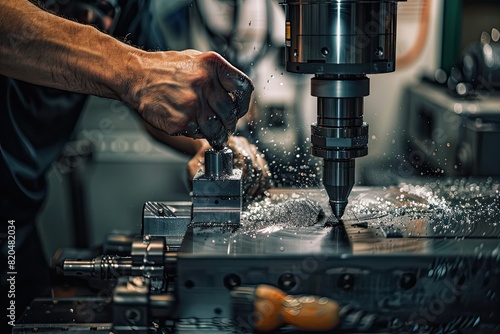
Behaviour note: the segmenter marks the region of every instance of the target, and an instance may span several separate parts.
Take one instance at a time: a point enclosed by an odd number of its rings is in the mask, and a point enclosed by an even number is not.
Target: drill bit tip
[[[330,201],[330,205],[332,209],[333,213],[338,220],[340,220],[342,217],[345,211],[345,209],[348,203],[347,201]]]

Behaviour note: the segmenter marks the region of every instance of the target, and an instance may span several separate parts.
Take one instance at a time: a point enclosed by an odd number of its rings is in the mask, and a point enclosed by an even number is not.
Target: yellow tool
[[[310,331],[326,331],[334,328],[340,323],[339,309],[339,305],[331,299],[324,297],[308,295],[300,295],[296,296],[290,295],[275,287],[267,285],[260,285],[256,287],[237,287],[233,289],[231,293],[233,305],[233,316],[237,327],[241,327],[258,331],[270,331],[286,325],[291,325],[301,330]]]

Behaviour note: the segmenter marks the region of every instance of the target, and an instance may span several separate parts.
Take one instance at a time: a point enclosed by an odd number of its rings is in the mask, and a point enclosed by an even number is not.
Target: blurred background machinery
[[[433,77],[427,78],[422,84],[408,88],[407,102],[409,113],[409,130],[408,135],[411,151],[409,159],[419,171],[433,175],[442,174],[460,176],[500,176],[500,161],[495,153],[496,146],[500,139],[500,32],[494,27],[490,32],[482,32],[479,38],[468,46],[454,65],[447,71],[440,69],[436,70]]]

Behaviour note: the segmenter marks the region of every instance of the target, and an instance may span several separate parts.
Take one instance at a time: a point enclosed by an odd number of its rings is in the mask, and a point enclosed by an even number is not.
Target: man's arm
[[[42,10],[26,0],[1,0],[0,5],[0,50],[0,74],[21,80],[54,88],[122,100],[138,111],[148,124],[169,134],[182,134],[192,137],[206,137],[212,146],[220,147],[226,143],[228,135],[234,131],[237,119],[247,113],[253,87],[248,77],[214,53],[202,53],[192,50],[181,52],[146,52],[121,42],[91,27],[62,18]]]
[[[27,0],[4,0],[0,5],[0,33],[2,37],[0,41],[0,72],[7,76],[32,83],[65,90],[117,99],[121,98],[122,93],[118,83],[126,79],[127,68],[137,61],[139,50],[120,42],[90,26],[80,24],[43,11]]]

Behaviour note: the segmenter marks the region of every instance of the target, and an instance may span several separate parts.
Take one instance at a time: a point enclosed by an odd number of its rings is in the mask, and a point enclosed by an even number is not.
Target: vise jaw
[[[205,171],[200,170],[195,176],[193,180],[192,204],[192,223],[220,223],[239,224],[242,207],[242,172],[238,169],[233,169],[233,152],[227,147],[219,151],[211,149],[205,151]]]

